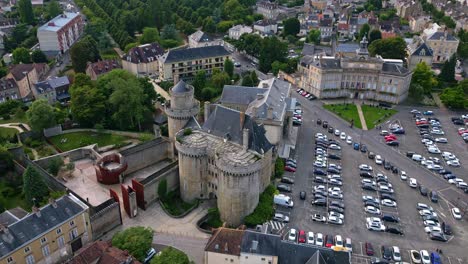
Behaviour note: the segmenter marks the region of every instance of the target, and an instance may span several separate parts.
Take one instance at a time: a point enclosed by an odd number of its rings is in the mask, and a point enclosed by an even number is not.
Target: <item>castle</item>
[[[266,137],[264,125],[258,125],[253,118],[243,112],[216,105],[210,114],[210,103],[205,103],[205,121],[203,125],[199,124],[195,118],[199,111],[199,102],[194,99],[194,87],[180,80],[171,90],[171,100],[165,109],[168,119],[169,137],[174,144],[178,154],[179,164],[179,175],[181,196],[184,201],[191,201],[195,199],[202,199],[217,198],[217,204],[222,221],[233,227],[242,224],[244,217],[253,212],[258,203],[260,194],[269,184],[271,175],[272,155],[273,147]]]

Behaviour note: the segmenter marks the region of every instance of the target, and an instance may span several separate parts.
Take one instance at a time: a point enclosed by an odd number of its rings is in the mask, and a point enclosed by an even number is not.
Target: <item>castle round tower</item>
[[[199,101],[194,99],[194,88],[190,85],[181,80],[172,88],[170,93],[171,97],[170,103],[165,107],[165,111],[168,118],[168,129],[169,137],[174,143],[176,133],[182,129],[187,123],[191,117],[195,117],[199,111]]]

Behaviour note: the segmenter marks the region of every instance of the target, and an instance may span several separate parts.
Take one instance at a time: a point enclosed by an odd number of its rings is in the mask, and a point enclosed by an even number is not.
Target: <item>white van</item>
[[[422,155],[417,154],[413,154],[412,159],[412,160],[420,162],[423,158]]]
[[[274,196],[274,202],[276,205],[283,206],[291,208],[293,208],[294,204],[291,198],[292,197],[287,196],[283,194],[279,194]]]

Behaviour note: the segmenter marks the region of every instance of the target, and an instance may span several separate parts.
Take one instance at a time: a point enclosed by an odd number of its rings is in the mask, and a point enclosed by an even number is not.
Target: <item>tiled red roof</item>
[[[220,227],[215,232],[208,242],[204,250],[207,251],[225,254],[232,255],[240,256],[242,239],[245,231],[243,230]]]
[[[91,67],[93,71],[96,75],[100,75],[111,71],[114,69],[118,69],[122,68],[121,63],[120,65],[120,60],[112,59],[108,60],[104,60],[89,64],[88,67]]]
[[[28,73],[34,69],[35,68],[38,73],[41,73],[47,66],[47,64],[43,63],[35,63],[31,64],[20,64],[12,65],[9,70],[13,77],[18,81],[24,78],[26,76],[22,73],[24,72],[28,72]]]
[[[101,264],[120,264],[132,257],[127,252],[111,246],[109,242],[101,241],[97,241],[81,249],[67,264],[86,264],[90,263]],[[142,264],[138,261],[133,258],[133,261],[127,263],[138,264]]]
[[[344,23],[340,23],[339,25],[338,23],[338,30],[347,30],[349,29],[349,25]]]

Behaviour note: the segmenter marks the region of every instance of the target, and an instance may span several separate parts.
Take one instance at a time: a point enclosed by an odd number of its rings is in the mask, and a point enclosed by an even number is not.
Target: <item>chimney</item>
[[[209,101],[205,101],[204,104],[204,122],[207,122],[208,118],[210,114],[210,103]]]
[[[175,86],[179,81],[179,75],[175,73],[173,76],[174,84]]]
[[[53,198],[49,198],[49,202],[52,206],[53,208],[57,208],[57,203],[55,199]]]
[[[41,217],[41,213],[38,207],[34,206],[32,207],[32,211],[37,217]]]
[[[245,114],[244,112],[240,112],[240,129],[243,129],[244,125],[245,118]]]
[[[273,107],[269,106],[268,105],[267,112],[267,118],[269,119],[273,119]]]
[[[268,88],[269,86],[270,85],[266,82],[265,82],[263,83],[262,84],[262,88]]]
[[[228,252],[228,243],[226,242],[224,247],[224,251],[227,252]]]
[[[243,142],[243,147],[244,151],[247,151],[249,144],[249,129],[243,129],[243,138],[242,136]]]

